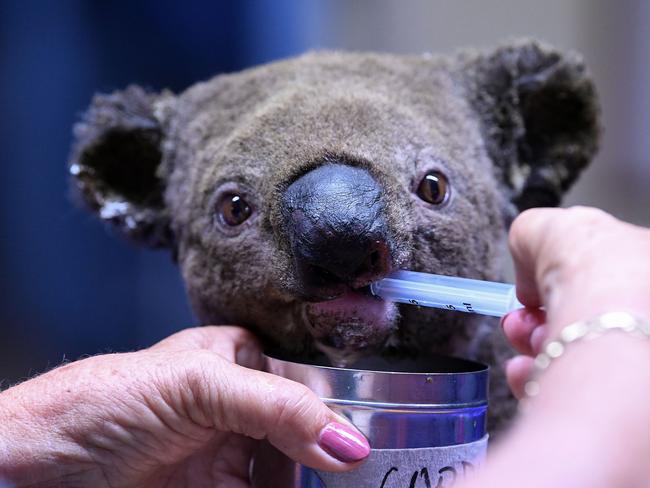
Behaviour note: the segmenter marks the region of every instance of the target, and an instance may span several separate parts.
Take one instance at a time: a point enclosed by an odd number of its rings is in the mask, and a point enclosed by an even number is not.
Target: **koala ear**
[[[163,97],[171,97],[172,94],[154,95],[136,86],[130,86],[125,90],[106,95],[96,95],[81,121],[74,127],[75,142],[69,164],[69,170],[75,187],[86,205],[102,219],[110,223],[128,237],[154,247],[172,246],[173,241],[163,197],[165,182],[161,169],[163,135],[161,125],[154,114],[154,104]]]
[[[598,119],[599,111],[595,89],[580,57],[574,53],[565,55],[531,40],[500,48],[489,54],[469,55],[464,58],[465,77],[472,105],[478,114],[488,153],[508,191],[510,200],[519,211],[536,206],[554,206],[559,204],[563,195],[590,161],[597,149],[600,129]]]

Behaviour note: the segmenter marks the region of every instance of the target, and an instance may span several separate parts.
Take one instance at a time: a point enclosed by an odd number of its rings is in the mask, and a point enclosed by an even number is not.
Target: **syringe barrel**
[[[502,316],[515,309],[524,307],[516,298],[515,287],[511,284],[437,275],[407,271],[398,271],[384,279],[372,284],[371,289],[374,294],[386,300],[423,306],[496,316]]]

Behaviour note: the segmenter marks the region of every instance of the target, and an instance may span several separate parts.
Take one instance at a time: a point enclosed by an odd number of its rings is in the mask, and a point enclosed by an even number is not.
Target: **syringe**
[[[516,298],[515,286],[511,284],[477,280],[408,271],[398,271],[370,285],[372,293],[388,301],[407,303],[415,305],[467,312],[501,317],[513,310],[524,307]]]

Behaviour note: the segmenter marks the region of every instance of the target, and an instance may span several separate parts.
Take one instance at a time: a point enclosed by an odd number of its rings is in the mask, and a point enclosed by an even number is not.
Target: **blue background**
[[[277,1],[148,1],[130,2],[65,0],[44,2],[5,1],[0,3],[0,300],[0,379],[12,382],[84,354],[140,348],[193,323],[179,276],[168,252],[140,249],[114,236],[109,238],[105,227],[86,212],[75,207],[69,195],[66,161],[72,139],[71,128],[96,91],[109,92],[135,82],[156,90],[168,88],[178,92],[199,79],[304,51],[306,44],[304,19],[314,14],[319,2]]]

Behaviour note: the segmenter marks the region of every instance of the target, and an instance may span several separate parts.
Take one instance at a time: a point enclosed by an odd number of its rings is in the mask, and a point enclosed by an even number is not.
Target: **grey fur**
[[[335,158],[367,169],[384,188],[386,215],[397,250],[392,265],[407,269],[492,280],[502,279],[499,249],[516,210],[540,204],[555,204],[593,156],[598,140],[597,104],[594,88],[577,55],[563,55],[536,42],[523,41],[488,52],[466,51],[454,57],[406,56],[367,53],[317,52],[196,83],[178,96],[148,94],[137,86],[108,96],[97,96],[76,132],[78,140],[70,164],[84,200],[107,220],[137,240],[174,248],[192,306],[201,323],[236,323],[254,330],[267,344],[292,352],[313,351],[313,340],[305,323],[305,304],[297,297],[295,277],[280,208],[283,191],[291,182],[313,168]],[[405,306],[383,353],[388,354],[444,353],[479,359],[493,365],[492,417],[498,421],[509,417],[515,407],[503,380],[502,363],[511,353],[495,321],[470,315]],[[253,209],[253,217],[236,229],[223,229],[214,217],[216,195],[224,189],[241,191]],[[451,199],[438,208],[419,200],[414,191],[422,175],[433,168],[445,173],[451,183]],[[155,154],[161,157],[154,176],[139,180],[152,185],[136,189],[120,180],[138,172]],[[104,177],[116,171],[110,182]]]

